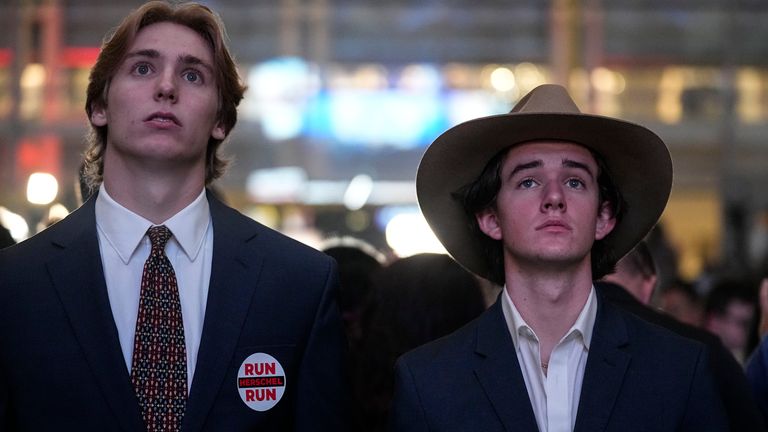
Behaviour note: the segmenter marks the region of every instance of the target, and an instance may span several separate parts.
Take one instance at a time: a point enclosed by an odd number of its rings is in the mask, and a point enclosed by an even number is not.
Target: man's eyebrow
[[[531,169],[543,166],[543,160],[535,160],[530,162],[519,164],[513,168],[509,175],[510,178],[514,176],[517,173],[524,170]]]
[[[126,55],[126,59],[134,57],[139,57],[158,58],[160,57],[160,53],[156,50],[152,49],[141,49],[143,50],[139,50],[132,52],[131,52]]]
[[[195,56],[191,55],[180,55],[178,59],[179,63],[187,65],[192,65],[201,66],[207,70],[211,74],[213,74],[213,67],[201,59]]]
[[[567,159],[563,159],[562,164],[563,167],[574,168],[580,169],[585,171],[591,176],[589,177],[594,177],[594,175],[592,171],[588,165],[584,163],[573,160]]]
[[[180,55],[177,60],[178,63],[185,65],[192,65],[201,66],[206,69],[209,73],[213,73],[213,67],[201,59],[191,54],[186,55]],[[136,57],[144,57],[154,59],[161,57],[160,52],[154,49],[141,49],[127,54],[125,59]]]

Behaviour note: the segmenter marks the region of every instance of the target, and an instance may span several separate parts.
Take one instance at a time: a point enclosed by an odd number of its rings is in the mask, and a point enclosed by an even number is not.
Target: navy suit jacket
[[[214,236],[210,285],[198,358],[183,422],[182,431],[343,430],[347,395],[343,377],[344,337],[335,297],[338,287],[336,264],[331,258],[259,224],[216,200],[208,193]],[[71,215],[31,239],[0,252],[0,431],[144,431],[140,410],[121,351],[107,293],[100,255],[94,209],[95,196]],[[285,372],[285,392],[276,406],[264,412],[252,410],[243,401],[238,390],[238,370],[245,359],[253,353],[266,353],[278,360]]]
[[[704,346],[642,320],[607,303],[598,294],[598,311],[588,356],[575,426],[575,432],[625,431],[727,431],[728,427],[721,404],[713,389]],[[396,367],[395,397],[393,402],[392,429],[398,431],[537,431],[537,425],[517,357],[498,299],[483,315],[451,335],[428,344],[402,356]]]
[[[641,303],[631,294],[621,286],[613,283],[602,281],[595,284],[596,288],[607,301],[645,320],[670,330],[684,337],[698,341],[707,347],[708,357],[715,388],[722,402],[732,431],[747,432],[766,432],[766,428],[758,407],[753,397],[744,371],[731,352],[725,347],[717,336],[702,328],[691,326],[678,321],[669,315],[655,310]]]

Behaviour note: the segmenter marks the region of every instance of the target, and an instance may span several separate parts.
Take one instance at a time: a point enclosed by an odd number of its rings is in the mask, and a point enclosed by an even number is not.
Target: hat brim
[[[480,240],[470,228],[474,222],[464,211],[461,203],[451,195],[478,178],[491,158],[504,149],[517,144],[538,140],[567,141],[585,146],[603,157],[613,180],[627,205],[622,219],[602,242],[616,261],[626,254],[646,235],[659,219],[667,203],[672,185],[672,161],[666,145],[655,133],[640,125],[612,118],[578,113],[511,113],[474,119],[451,128],[438,137],[427,149],[419,165],[416,180],[418,202],[424,216],[435,234],[452,257],[467,269],[480,276],[502,285],[504,281],[494,280]]]

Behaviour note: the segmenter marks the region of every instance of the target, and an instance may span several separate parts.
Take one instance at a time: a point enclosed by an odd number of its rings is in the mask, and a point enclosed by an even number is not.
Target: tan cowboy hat
[[[462,204],[451,195],[478,178],[489,161],[502,150],[513,145],[536,140],[568,141],[585,146],[603,156],[613,181],[626,202],[624,217],[603,241],[612,258],[619,259],[647,234],[660,217],[669,197],[672,183],[672,161],[667,147],[657,135],[642,126],[613,118],[581,113],[565,89],[557,85],[541,85],[530,92],[517,103],[510,113],[479,118],[462,123],[441,134],[426,151],[419,165],[416,182],[418,200],[421,210],[433,231],[453,258],[473,273],[502,285],[504,280],[495,280],[482,246],[483,242],[470,228],[474,222],[464,211]]]

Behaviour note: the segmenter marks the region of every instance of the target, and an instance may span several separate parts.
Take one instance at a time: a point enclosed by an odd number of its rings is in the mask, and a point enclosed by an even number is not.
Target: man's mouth
[[[181,123],[176,116],[170,113],[160,112],[156,112],[145,118],[145,122],[150,122],[163,123],[174,124],[181,127]]]
[[[536,230],[555,229],[569,230],[571,229],[569,225],[562,221],[556,220],[550,220],[552,221],[547,221],[543,223],[536,227]]]

